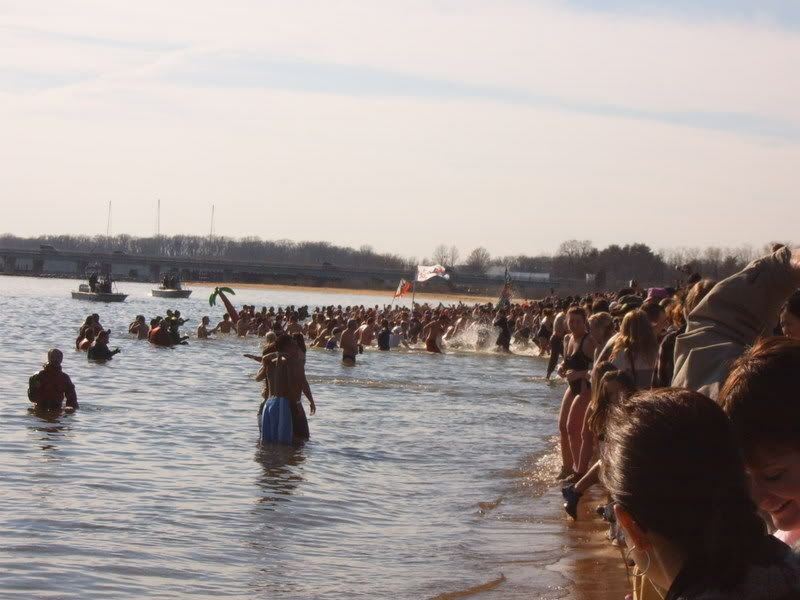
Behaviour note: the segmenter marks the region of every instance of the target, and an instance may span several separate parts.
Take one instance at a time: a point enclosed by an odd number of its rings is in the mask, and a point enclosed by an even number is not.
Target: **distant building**
[[[515,282],[534,282],[545,283],[550,281],[550,273],[534,273],[509,271],[508,274],[511,280]],[[487,271],[487,276],[493,279],[499,279],[501,280],[505,278],[506,270],[505,266],[492,266]]]

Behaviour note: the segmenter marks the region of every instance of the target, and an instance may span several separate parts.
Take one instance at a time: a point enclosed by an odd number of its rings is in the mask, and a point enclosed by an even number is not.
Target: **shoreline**
[[[391,291],[356,288],[322,287],[279,284],[243,283],[195,281],[187,281],[182,283],[185,288],[198,287],[205,287],[213,289],[215,287],[229,287],[254,290],[269,290],[283,292],[313,293],[326,294],[336,294],[362,296],[386,296],[386,304],[392,303],[393,292]],[[479,304],[489,302],[496,303],[497,298],[483,295],[477,295],[429,292],[417,292],[414,300],[446,300],[454,302],[462,301],[466,304]],[[404,297],[394,300],[399,303],[410,301],[411,295],[407,293]]]

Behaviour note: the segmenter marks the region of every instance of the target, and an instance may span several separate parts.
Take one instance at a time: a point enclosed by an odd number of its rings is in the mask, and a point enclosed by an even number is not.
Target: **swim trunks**
[[[268,398],[261,414],[260,429],[260,438],[262,442],[291,444],[293,440],[293,413],[292,408],[288,399],[284,397],[273,397]]]

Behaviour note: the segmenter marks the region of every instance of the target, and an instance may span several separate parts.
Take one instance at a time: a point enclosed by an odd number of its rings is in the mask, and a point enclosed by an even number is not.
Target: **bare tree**
[[[458,248],[454,244],[450,248],[448,258],[448,266],[451,268],[455,267],[459,259],[460,255]]]
[[[469,271],[480,274],[484,274],[490,265],[491,259],[490,253],[484,247],[477,247],[467,257],[465,265]]]
[[[446,245],[440,243],[435,249],[432,256],[434,263],[442,265],[447,265],[449,254],[448,250]]]

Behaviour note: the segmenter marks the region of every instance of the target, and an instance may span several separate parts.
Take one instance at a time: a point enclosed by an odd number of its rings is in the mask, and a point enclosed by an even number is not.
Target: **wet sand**
[[[229,287],[233,288],[270,290],[284,292],[296,292],[300,294],[308,292],[371,296],[385,296],[387,304],[391,303],[394,292],[388,290],[358,289],[331,287],[298,286],[251,283],[211,282],[206,281],[198,282],[187,281],[182,283],[185,288],[189,289],[195,287]],[[437,293],[422,292],[418,291],[415,296],[415,302],[436,301],[448,301],[454,303],[461,301],[467,304],[483,303],[490,302],[494,303],[499,299],[495,296],[482,296],[463,294]],[[394,301],[400,304],[410,304],[411,295],[410,293]]]
[[[494,519],[495,538],[486,540],[489,545],[496,543],[507,548],[510,559],[495,564],[496,573],[483,581],[461,589],[455,588],[435,596],[431,600],[454,600],[464,598],[483,600],[530,598],[584,600],[622,600],[630,590],[621,552],[606,539],[607,525],[595,512],[596,505],[605,503],[605,492],[597,486],[588,492],[580,504],[578,521],[573,521],[563,512],[560,485],[554,480],[561,464],[557,449],[540,456],[532,455],[521,464],[518,472],[511,474],[517,483],[506,495],[480,503],[479,511],[485,518]],[[536,524],[537,533],[533,537],[523,525]]]

